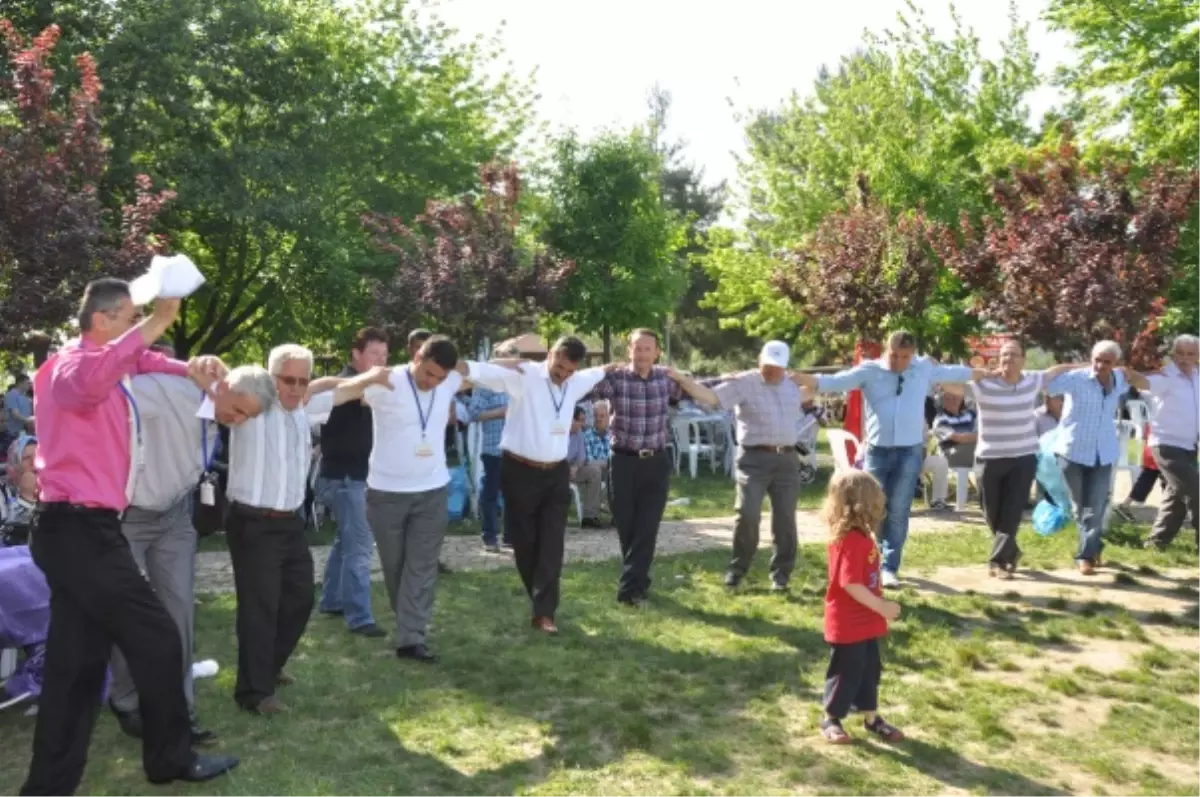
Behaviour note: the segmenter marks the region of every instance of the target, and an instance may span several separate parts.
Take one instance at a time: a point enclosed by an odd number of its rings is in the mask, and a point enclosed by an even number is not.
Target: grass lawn
[[[431,641],[444,659],[435,667],[396,661],[387,642],[349,637],[336,620],[315,616],[289,669],[300,683],[281,692],[290,714],[266,719],[238,712],[231,697],[235,655],[232,596],[205,598],[197,617],[198,654],[221,662],[220,676],[197,684],[201,718],[222,735],[220,748],[244,756],[235,774],[199,788],[151,788],[141,774],[139,746],[122,736],[106,711],[99,720],[81,793],[264,794],[687,793],[691,794],[1096,793],[1196,794],[1198,754],[1196,613],[1138,615],[1116,601],[1034,604],[1012,596],[993,600],[968,591],[940,594],[907,588],[899,594],[904,612],[885,646],[883,713],[912,737],[893,747],[869,741],[853,722],[846,724],[857,744],[831,748],[815,736],[827,651],[822,639],[823,546],[804,546],[791,597],[765,592],[765,560],[743,592],[729,595],[719,582],[727,551],[665,557],[656,564],[652,603],[638,612],[614,603],[616,562],[568,567],[557,639],[529,631],[526,601],[514,571],[457,572],[440,582]],[[914,535],[907,551],[907,569],[915,576],[935,566],[979,565],[986,549],[985,532]],[[1143,594],[1151,575],[1169,566],[1197,567],[1194,544],[1163,554],[1129,546],[1118,528],[1108,556],[1126,566],[1120,589]],[[0,717],[0,793],[16,793],[26,768],[33,721],[10,711]],[[1063,566],[1070,561],[1073,540],[1068,533],[1028,540],[1026,563]],[[1061,659],[1115,645],[1128,654],[1109,672],[1094,666],[1050,666]],[[1196,579],[1175,580],[1170,594],[1195,604]],[[379,585],[375,605],[381,621],[391,619]]]

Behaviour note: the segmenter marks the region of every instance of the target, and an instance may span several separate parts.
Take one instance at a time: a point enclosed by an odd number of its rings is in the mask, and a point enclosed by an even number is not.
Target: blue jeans
[[[869,446],[866,453],[865,470],[879,481],[886,496],[886,506],[887,514],[878,533],[883,561],[882,569],[894,574],[899,571],[904,546],[907,538],[910,512],[924,459],[924,446],[919,444],[912,446],[891,447]]]
[[[326,563],[319,609],[324,612],[342,612],[347,626],[352,629],[375,624],[371,604],[371,565],[374,541],[366,516],[366,482],[347,478],[331,479],[322,477],[318,481],[316,491],[317,500],[332,508],[337,524],[337,533]]]
[[[501,456],[484,454],[479,457],[484,471],[479,503],[480,517],[483,543],[487,545],[497,545],[497,526],[498,504],[500,488],[500,478]]]
[[[1079,536],[1079,546],[1075,560],[1093,563],[1103,550],[1104,522],[1110,495],[1112,465],[1086,466],[1059,456],[1058,461],[1072,499]]]

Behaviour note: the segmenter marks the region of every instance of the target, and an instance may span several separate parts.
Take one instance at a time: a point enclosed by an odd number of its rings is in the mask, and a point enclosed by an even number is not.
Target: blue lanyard
[[[214,441],[211,458],[209,455],[208,448],[208,440],[209,420],[203,418],[202,423],[201,439],[202,447],[202,462],[204,473],[210,473],[219,448],[219,437]],[[202,397],[207,397],[208,394],[203,389],[201,392]]]
[[[547,378],[547,386],[555,412],[555,419],[559,420],[562,406],[565,402],[566,394],[566,387],[565,383],[560,389],[559,399],[556,401],[553,389],[553,385],[549,378]]]
[[[134,415],[136,435],[139,446],[142,441],[142,430],[139,410],[135,399],[131,392],[122,381],[117,384],[124,394],[128,401]]]
[[[422,439],[426,439],[426,431],[432,412],[436,391],[436,387],[430,391],[430,397],[428,409],[424,411],[422,410],[417,389],[410,371],[406,371],[406,375],[411,388],[418,413],[421,429]]]

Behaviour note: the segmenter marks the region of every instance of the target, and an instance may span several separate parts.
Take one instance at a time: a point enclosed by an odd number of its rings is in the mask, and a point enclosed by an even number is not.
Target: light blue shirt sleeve
[[[1061,396],[1069,393],[1073,390],[1074,385],[1078,383],[1077,374],[1086,374],[1090,375],[1090,371],[1083,369],[1075,371],[1069,371],[1061,374],[1046,385],[1045,390],[1049,396]]]
[[[969,382],[973,375],[973,370],[970,366],[956,365],[945,365],[940,364],[931,366],[929,377],[930,384],[959,383]]]
[[[832,375],[821,375],[817,377],[817,392],[828,393],[844,392],[861,388],[868,378],[879,370],[879,365],[871,360],[860,364],[850,369],[842,371]]]

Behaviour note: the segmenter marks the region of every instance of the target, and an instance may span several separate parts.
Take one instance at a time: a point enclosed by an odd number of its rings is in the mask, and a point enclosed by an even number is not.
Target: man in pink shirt
[[[37,458],[40,497],[30,549],[51,590],[51,618],[47,641],[44,681],[34,737],[32,764],[21,794],[73,794],[81,779],[113,644],[127,659],[139,695],[144,728],[143,765],[151,782],[206,781],[232,769],[239,762],[232,756],[200,757],[192,751],[188,710],[184,694],[182,653],[174,623],[138,569],[120,525],[142,459],[140,419],[128,384],[131,374],[154,372],[189,375],[188,365],[147,350],[176,319],[180,300],[157,300],[153,315],[142,320],[124,281],[103,278],[87,285],[79,316],[81,339],[65,345],[40,368],[35,379],[35,410],[42,433]]]

